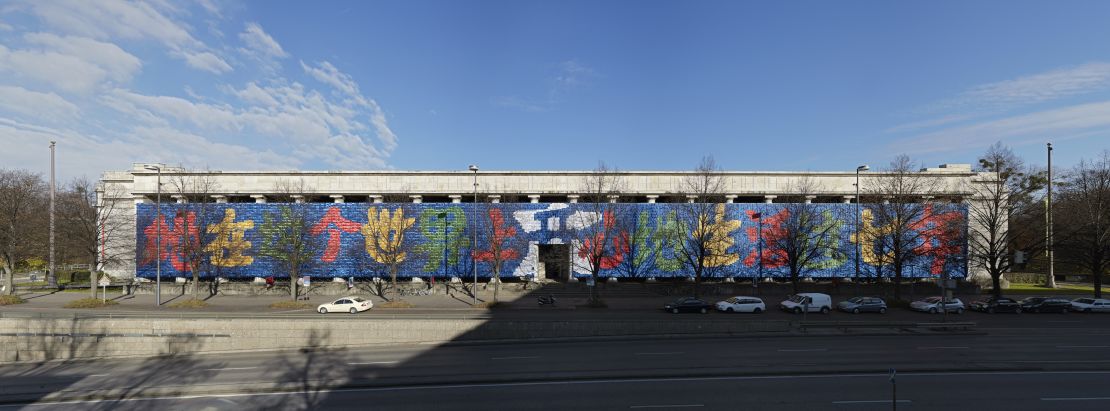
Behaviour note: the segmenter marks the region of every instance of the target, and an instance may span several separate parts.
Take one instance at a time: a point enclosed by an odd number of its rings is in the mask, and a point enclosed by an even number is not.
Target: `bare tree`
[[[698,285],[705,274],[713,269],[730,265],[739,260],[739,253],[730,250],[735,244],[731,233],[740,228],[740,220],[729,220],[725,212],[725,205],[722,200],[725,188],[724,179],[721,171],[712,157],[708,156],[703,158],[694,171],[686,176],[683,182],[682,192],[693,200],[677,207],[673,219],[660,231],[664,234],[667,243],[683,266],[693,273],[695,297],[698,293]]]
[[[972,201],[976,203],[968,209],[969,256],[971,264],[986,271],[991,277],[994,298],[1001,297],[1001,275],[1012,270],[1015,264],[1013,254],[1020,239],[1025,240],[1021,247],[1023,251],[1032,254],[1044,246],[1044,236],[1030,234],[1039,233],[1038,227],[1015,223],[1018,217],[1040,209],[1039,193],[1045,186],[1047,179],[1043,171],[1029,167],[1006,146],[996,143],[990,147],[979,161],[980,178],[973,186]]]
[[[365,239],[365,250],[373,260],[388,267],[394,296],[397,297],[397,277],[400,264],[406,260],[411,245],[406,240],[406,235],[414,225],[415,218],[405,216],[403,207],[398,207],[392,211],[385,207],[370,206],[368,210],[368,223],[361,229]]]
[[[776,265],[790,276],[794,293],[799,292],[799,281],[801,277],[812,271],[826,268],[830,261],[841,263],[846,259],[840,246],[839,237],[842,220],[829,209],[823,210],[808,201],[819,189],[818,183],[808,177],[804,177],[795,183],[793,194],[774,216],[762,216],[774,220],[774,224],[764,225],[772,228],[763,232],[764,250],[764,265]]]
[[[63,191],[58,199],[63,242],[74,249],[75,254],[80,254],[89,265],[90,298],[96,298],[96,284],[100,270],[104,265],[122,263],[133,259],[135,255],[134,241],[129,241],[134,238],[132,216],[126,213],[126,206],[130,206],[131,197],[122,187],[114,185],[104,186],[94,186],[87,178],[75,178]]]
[[[1102,278],[1110,264],[1110,151],[1104,151],[1099,159],[1093,161],[1083,160],[1070,172],[1062,186],[1058,202],[1058,209],[1064,223],[1060,227],[1066,227],[1058,248],[1061,252],[1062,259],[1074,265],[1085,268],[1093,277],[1094,295],[1097,299],[1102,297]]]
[[[274,186],[274,201],[279,204],[274,211],[265,211],[259,233],[263,241],[258,250],[258,255],[272,258],[277,261],[289,278],[290,296],[294,301],[298,299],[297,279],[304,273],[308,272],[319,264],[318,256],[323,249],[324,243],[321,237],[313,232],[314,222],[311,217],[309,204],[304,202],[304,196],[313,192],[302,179],[295,181],[278,181]]]
[[[478,239],[477,243],[489,248],[484,249],[476,248],[473,252],[473,258],[475,264],[483,262],[489,264],[491,271],[491,276],[494,280],[494,302],[498,301],[498,294],[500,287],[500,280],[502,269],[506,262],[518,259],[527,250],[528,244],[525,237],[519,234],[516,226],[510,221],[506,221],[507,217],[505,212],[500,205],[487,203],[485,217],[478,219],[481,223],[476,227]]]
[[[878,244],[864,244],[864,247],[873,247],[883,252],[882,256],[893,270],[894,290],[894,299],[901,299],[900,286],[906,270],[917,263],[925,256],[917,248],[929,235],[929,231],[920,229],[921,222],[932,219],[935,209],[924,202],[925,198],[933,195],[940,191],[940,183],[938,179],[917,171],[918,167],[908,156],[902,155],[895,158],[883,173],[865,180],[865,191],[868,195],[881,201],[869,208],[870,213],[865,213],[864,220],[873,219],[874,228],[869,226],[866,230],[875,230],[872,237]]]
[[[589,304],[600,304],[597,288],[598,275],[602,270],[617,268],[628,252],[629,246],[628,232],[621,232],[621,212],[625,210],[617,201],[617,197],[621,191],[623,179],[618,171],[610,168],[600,161],[596,169],[582,177],[580,192],[585,197],[567,223],[572,235],[572,260],[575,268],[589,272],[594,286],[590,287]]]
[[[616,270],[625,276],[634,279],[643,277],[648,274],[649,270],[654,267],[663,241],[659,237],[657,228],[651,226],[651,213],[645,210],[638,210],[635,204],[621,203],[618,214],[617,224],[620,228],[621,235],[626,238],[627,252],[617,265]],[[658,225],[662,225],[661,218]]]
[[[14,295],[14,272],[18,263],[30,257],[43,255],[43,229],[45,218],[46,192],[47,188],[40,175],[24,170],[12,170],[0,169],[0,262],[4,270],[5,294]]]
[[[226,217],[218,214],[211,195],[219,191],[219,185],[207,170],[197,172],[183,172],[170,176],[169,183],[172,191],[184,202],[175,206],[173,235],[178,240],[171,247],[174,253],[181,258],[186,271],[190,271],[192,276],[191,293],[193,300],[199,300],[199,283],[202,273],[216,279],[223,264],[213,264],[206,246],[212,243],[213,234],[219,234],[208,229]],[[164,218],[158,215],[158,219]]]

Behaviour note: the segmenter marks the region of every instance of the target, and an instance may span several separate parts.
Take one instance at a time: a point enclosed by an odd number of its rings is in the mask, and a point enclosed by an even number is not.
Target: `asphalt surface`
[[[677,408],[730,409],[833,409],[884,408],[879,401],[889,398],[888,369],[900,370],[899,384],[907,409],[940,409],[946,406],[1025,409],[1107,409],[1110,393],[1110,327],[1091,326],[1046,330],[1031,328],[999,328],[987,334],[928,335],[914,336],[763,337],[463,345],[457,344],[340,349],[319,348],[301,351],[229,355],[179,356],[145,359],[8,365],[0,366],[0,401],[15,408],[102,409],[420,409],[598,409]],[[88,401],[50,404],[46,402],[81,399]]]

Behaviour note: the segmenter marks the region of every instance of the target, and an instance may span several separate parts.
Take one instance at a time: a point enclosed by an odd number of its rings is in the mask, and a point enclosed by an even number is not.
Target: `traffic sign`
[[[111,283],[110,277],[104,276],[98,281],[98,285],[104,287],[109,286]]]

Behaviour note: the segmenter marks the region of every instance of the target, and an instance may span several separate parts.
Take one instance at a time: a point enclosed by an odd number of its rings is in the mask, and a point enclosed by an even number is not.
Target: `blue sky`
[[[688,170],[709,153],[727,170],[849,170],[864,162],[879,167],[902,152],[925,164],[972,163],[988,145],[1000,140],[1034,163],[1043,163],[1045,141],[1054,141],[1057,162],[1067,167],[1110,146],[1110,1],[801,2],[527,1],[418,1],[238,2],[214,0],[133,2],[16,0],[0,4],[0,144],[6,152],[0,165],[46,172],[49,140],[59,140],[59,172],[64,176],[96,176],[105,169],[126,169],[131,162],[156,161],[217,169],[462,169],[475,162],[487,170],[591,169],[601,160],[620,169]]]

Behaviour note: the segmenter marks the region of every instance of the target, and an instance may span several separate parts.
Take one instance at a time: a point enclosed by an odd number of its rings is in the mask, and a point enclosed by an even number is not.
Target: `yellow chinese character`
[[[253,257],[243,255],[244,251],[251,248],[251,242],[244,240],[245,231],[254,228],[254,220],[235,222],[236,214],[235,209],[225,209],[225,218],[218,223],[208,225],[207,233],[216,235],[214,240],[203,249],[211,254],[211,262],[215,265],[223,267],[233,267],[250,265],[253,261]]]

